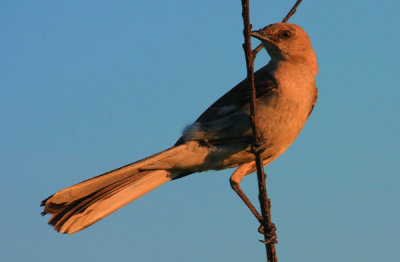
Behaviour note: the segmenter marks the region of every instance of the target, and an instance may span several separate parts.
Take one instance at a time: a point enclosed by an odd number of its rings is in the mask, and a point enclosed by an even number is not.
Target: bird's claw
[[[277,238],[277,237],[278,236],[275,235],[271,236],[272,237],[265,239],[267,240],[258,240],[262,243],[267,244],[276,244],[278,243]]]
[[[251,153],[261,153],[265,151],[266,149],[265,143],[266,141],[263,137],[259,137],[261,138],[256,139],[252,145],[251,149]]]
[[[274,223],[270,223],[267,228],[267,232],[265,229],[264,225],[262,223],[258,229],[258,232],[264,235],[266,239],[264,240],[260,240],[260,242],[270,244],[274,244],[278,243],[277,238],[276,231],[276,227]]]

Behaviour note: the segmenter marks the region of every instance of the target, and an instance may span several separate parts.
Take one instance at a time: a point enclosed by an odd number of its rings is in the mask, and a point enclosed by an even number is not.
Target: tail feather
[[[67,220],[71,218],[75,214],[79,214],[86,210],[89,206],[98,201],[100,201],[112,195],[125,188],[127,183],[126,178],[124,180],[117,182],[106,187],[79,200],[78,200],[71,204],[65,209],[61,210],[57,215],[52,217],[49,222],[50,225],[53,225],[56,230],[59,231]]]
[[[70,187],[64,189],[51,196],[53,203],[57,204],[66,203],[70,201],[74,201],[82,198],[113,183],[121,180],[127,177],[129,177],[138,172],[138,170],[142,167],[163,159],[180,152],[185,148],[184,144],[179,146],[173,147],[159,153],[127,165],[103,174],[94,177]],[[42,205],[44,205],[48,199],[47,199],[42,202]]]
[[[42,202],[44,209],[43,214],[53,214],[49,221],[50,225],[54,226],[54,229],[62,233],[66,233],[71,234],[80,231],[150,191],[174,178],[174,174],[166,170],[141,170],[140,168],[170,156],[179,152],[181,148],[178,146],[129,165],[87,180],[58,192]]]

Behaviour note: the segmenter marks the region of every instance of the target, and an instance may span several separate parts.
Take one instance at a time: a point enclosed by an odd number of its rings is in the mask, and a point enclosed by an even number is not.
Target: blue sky
[[[58,234],[47,225],[48,217],[40,217],[40,200],[67,186],[165,149],[175,142],[184,126],[190,123],[211,103],[245,77],[241,12],[240,1],[147,1],[0,1],[0,188],[1,208],[0,251],[5,261],[265,261],[265,250],[258,241],[257,222],[230,188],[228,180],[232,170],[197,174],[166,184],[84,231],[70,236]],[[273,220],[277,226],[278,242],[277,249],[279,261],[399,261],[398,242],[400,214],[399,202],[400,122],[399,85],[396,81],[400,66],[400,38],[397,15],[400,5],[398,1],[324,1],[311,0],[303,2],[290,21],[303,27],[309,34],[318,58],[320,72],[317,78],[319,100],[305,128],[291,148],[281,157],[266,168]],[[295,1],[251,1],[252,23],[256,29],[281,20]],[[256,176],[251,175],[243,183],[244,189],[253,200],[257,200]],[[257,68],[267,63],[268,56],[263,51],[256,60]]]

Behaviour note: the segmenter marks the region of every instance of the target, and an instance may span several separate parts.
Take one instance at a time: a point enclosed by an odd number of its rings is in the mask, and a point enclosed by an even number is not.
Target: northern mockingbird
[[[166,182],[197,172],[238,167],[230,179],[232,186],[239,195],[243,194],[239,186],[243,177],[255,171],[254,155],[251,151],[252,132],[249,117],[249,89],[248,82],[244,80],[214,103],[192,124],[185,128],[182,135],[174,146],[164,151],[101,175],[92,178],[62,190],[42,201],[43,214],[53,214],[48,223],[58,232],[71,234],[80,231],[134,200]],[[252,36],[261,40],[271,58],[268,64],[255,72],[255,80],[257,103],[258,128],[265,142],[265,150],[262,155],[264,165],[267,165],[282,154],[293,142],[303,127],[317,100],[317,91],[314,77],[318,72],[317,60],[308,36],[302,28],[294,24],[284,23],[276,23],[257,31],[253,31]]]

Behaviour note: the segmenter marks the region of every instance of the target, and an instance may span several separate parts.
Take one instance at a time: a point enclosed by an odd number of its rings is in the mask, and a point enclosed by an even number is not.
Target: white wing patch
[[[205,134],[204,130],[202,130],[201,126],[203,126],[199,123],[195,122],[195,123],[188,125],[185,127],[182,133],[185,142],[189,141],[203,138]]]

